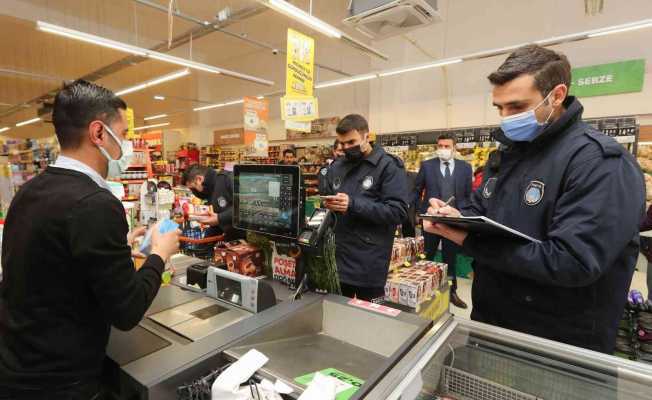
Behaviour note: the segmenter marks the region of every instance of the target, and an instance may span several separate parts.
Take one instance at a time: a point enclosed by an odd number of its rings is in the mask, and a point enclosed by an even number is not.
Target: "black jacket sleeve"
[[[224,176],[224,187],[225,193],[222,194],[223,196],[228,202],[227,206],[222,212],[218,213],[219,225],[226,227],[232,225],[233,217],[233,178],[230,174]]]
[[[107,321],[117,328],[123,330],[130,330],[138,324],[151,304],[159,289],[161,282],[161,275],[165,266],[163,260],[158,255],[150,255],[140,269],[136,272],[131,256],[131,250],[127,243],[128,226],[122,206],[109,192],[97,192],[81,201],[73,211],[69,219],[70,247],[77,264],[82,266],[82,272],[101,308]]]
[[[464,164],[465,167],[463,177],[463,194],[462,199],[460,199],[458,204],[460,209],[464,209],[468,208],[471,200],[473,175],[472,177],[472,167],[467,163]]]
[[[404,169],[397,166],[392,161],[386,167],[381,177],[381,188],[380,199],[374,199],[361,195],[351,196],[348,212],[354,216],[365,220],[371,223],[387,225],[390,224],[397,225],[401,224],[406,220],[408,213],[407,177]]]
[[[578,287],[590,284],[598,279],[616,260],[626,246],[637,234],[645,202],[644,184],[642,175],[629,157],[625,156],[606,158],[595,152],[572,162],[569,166],[563,191],[558,200],[551,221],[548,235],[542,243],[519,242],[469,235],[463,245],[465,252],[480,262],[495,269],[543,283],[564,287]]]
[[[426,211],[422,209],[421,200],[421,194],[425,186],[425,173],[426,165],[425,167],[425,161],[421,163],[415,182],[415,187],[412,195],[411,204],[419,214]],[[426,203],[428,200],[426,198]]]

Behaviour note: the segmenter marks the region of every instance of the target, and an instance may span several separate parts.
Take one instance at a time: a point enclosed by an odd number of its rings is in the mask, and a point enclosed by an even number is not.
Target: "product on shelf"
[[[265,259],[263,252],[257,247],[248,243],[242,241],[234,245],[216,246],[214,253],[214,262],[218,264],[225,264],[230,272],[252,277],[256,277],[261,275],[263,270],[263,266]]]

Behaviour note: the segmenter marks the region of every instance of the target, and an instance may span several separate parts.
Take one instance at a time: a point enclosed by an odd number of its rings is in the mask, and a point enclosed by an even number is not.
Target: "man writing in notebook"
[[[443,225],[424,221],[424,227],[428,232],[443,236],[463,247],[463,251],[475,259],[471,319],[610,354],[615,346],[616,334],[637,259],[639,245],[637,229],[644,213],[645,195],[643,178],[635,159],[620,144],[582,122],[583,107],[575,97],[569,96],[571,66],[564,55],[535,45],[529,45],[518,49],[488,78],[493,86],[493,102],[502,118],[501,129],[494,134],[502,146],[490,156],[481,188],[473,193],[469,206],[461,210],[463,216],[481,215],[542,241],[537,242],[462,231]],[[444,204],[441,199],[430,199],[429,214],[460,216],[460,211]]]

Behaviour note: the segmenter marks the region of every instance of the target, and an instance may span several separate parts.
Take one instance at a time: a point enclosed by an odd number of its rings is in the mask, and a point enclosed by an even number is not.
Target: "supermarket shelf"
[[[139,200],[138,197],[126,197],[122,198],[122,201],[137,201]]]
[[[146,165],[142,165],[138,164],[140,165],[129,165],[128,168],[145,168],[148,166]]]
[[[143,183],[147,180],[141,179],[121,179],[120,182],[123,183],[127,184],[131,183],[132,184]]]
[[[617,141],[617,142],[622,144],[633,143],[636,141],[636,136],[632,136],[617,136],[613,138]]]

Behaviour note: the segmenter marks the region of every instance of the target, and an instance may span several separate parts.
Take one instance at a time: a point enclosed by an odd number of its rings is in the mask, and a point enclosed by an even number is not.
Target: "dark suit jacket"
[[[413,195],[412,204],[419,213],[425,213],[428,208],[428,201],[432,198],[441,198],[441,190],[443,178],[440,167],[440,158],[434,158],[421,163],[420,169],[416,179]],[[467,205],[469,201],[472,189],[472,168],[470,164],[462,160],[456,159],[452,175],[455,182],[455,189],[454,193],[456,200],[456,209],[464,209]],[[423,201],[421,199],[421,194],[425,189],[425,195]],[[441,199],[444,201],[449,199]]]

